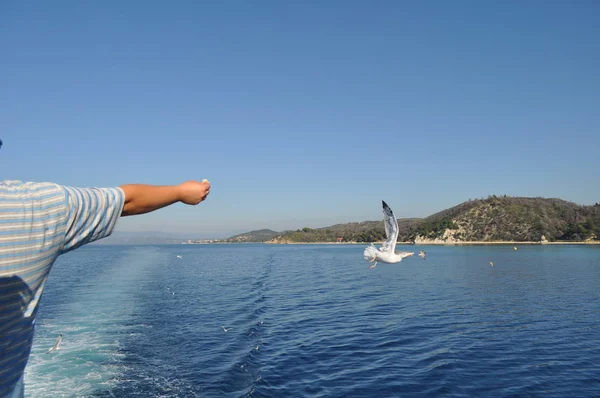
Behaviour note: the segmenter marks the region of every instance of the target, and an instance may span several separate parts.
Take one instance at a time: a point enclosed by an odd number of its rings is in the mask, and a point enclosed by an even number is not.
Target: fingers
[[[201,181],[195,180],[189,180],[181,184],[180,188],[181,196],[181,201],[186,204],[192,205],[196,205],[204,201],[210,193],[211,187],[210,182],[206,179]]]
[[[202,184],[206,185],[205,192],[203,196],[202,197],[202,201],[204,201],[210,193],[211,186],[210,182],[206,179],[203,179],[202,182]]]

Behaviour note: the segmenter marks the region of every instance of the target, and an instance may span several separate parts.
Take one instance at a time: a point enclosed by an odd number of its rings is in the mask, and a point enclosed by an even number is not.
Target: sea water
[[[32,352],[25,375],[27,397],[268,397],[529,396],[600,397],[600,246],[520,246],[516,252],[512,246],[398,246],[397,250],[415,251],[415,255],[397,264],[380,263],[372,270],[362,256],[364,245],[237,245],[87,246],[59,258],[52,269],[41,303]],[[60,350],[47,354],[59,334],[64,334]],[[428,253],[425,261],[416,255],[421,248]]]

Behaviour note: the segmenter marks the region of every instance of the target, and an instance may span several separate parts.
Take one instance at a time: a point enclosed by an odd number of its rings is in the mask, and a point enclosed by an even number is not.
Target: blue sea
[[[53,267],[41,303],[33,350],[25,375],[26,397],[483,397],[600,397],[600,246],[520,246],[517,252],[510,246],[398,246],[397,250],[416,251],[415,256],[393,265],[381,263],[372,270],[362,256],[364,245],[254,245],[87,246],[59,258]],[[59,332],[64,335],[60,350],[47,354]],[[421,248],[428,253],[425,261],[416,255]]]

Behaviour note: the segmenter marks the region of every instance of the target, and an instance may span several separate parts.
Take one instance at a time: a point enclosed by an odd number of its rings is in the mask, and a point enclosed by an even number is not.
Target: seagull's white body
[[[364,250],[364,257],[367,261],[375,263],[368,268],[374,268],[377,264],[377,262],[392,264],[400,262],[405,258],[414,255],[414,252],[395,252],[395,250],[398,234],[398,227],[397,220],[394,214],[387,204],[382,200],[383,212],[383,217],[387,239],[379,249],[378,249],[372,244]]]
[[[401,252],[395,253],[381,250],[385,249],[383,245],[379,250],[373,245],[365,250],[365,255],[366,259],[370,262],[381,262],[385,263],[392,264],[400,262],[405,258],[413,255],[415,253]],[[376,252],[368,249],[373,248]],[[373,254],[369,257],[367,257],[368,254]]]
[[[46,352],[49,353],[50,353],[54,351],[59,350],[60,347],[59,347],[62,340],[62,334],[59,334],[59,335],[55,343],[52,348],[51,348]]]

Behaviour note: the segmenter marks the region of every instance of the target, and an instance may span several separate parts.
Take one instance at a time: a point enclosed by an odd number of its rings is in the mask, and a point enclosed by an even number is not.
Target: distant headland
[[[514,197],[490,195],[486,198],[469,200],[458,205],[424,218],[407,218],[398,220],[399,230],[398,243],[413,244],[474,245],[491,244],[600,244],[600,204],[585,206],[560,199],[536,197]],[[268,229],[257,230],[232,236],[225,239],[185,240],[184,244],[231,243],[300,244],[307,243],[339,244],[378,243],[385,240],[385,233],[383,221],[364,221],[339,224],[315,229],[305,227],[300,229],[279,232]]]

